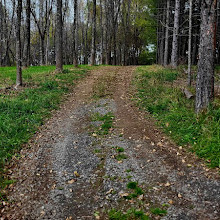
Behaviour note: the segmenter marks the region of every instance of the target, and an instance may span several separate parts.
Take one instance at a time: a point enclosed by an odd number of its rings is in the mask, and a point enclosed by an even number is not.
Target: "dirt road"
[[[210,172],[196,157],[171,143],[155,124],[154,120],[139,110],[131,100],[132,89],[131,82],[136,67],[102,67],[92,71],[87,78],[80,82],[73,93],[59,111],[54,113],[52,118],[42,128],[31,142],[30,147],[23,150],[19,168],[14,173],[17,182],[9,197],[12,203],[8,208],[7,204],[2,211],[2,219],[83,219],[139,219],[147,219],[147,215],[151,219],[205,219],[220,219],[220,182],[219,177]]]

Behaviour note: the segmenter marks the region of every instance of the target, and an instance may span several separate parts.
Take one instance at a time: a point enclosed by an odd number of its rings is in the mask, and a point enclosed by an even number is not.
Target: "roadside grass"
[[[16,91],[12,90],[6,93],[0,93],[0,190],[3,190],[7,185],[13,183],[4,176],[6,171],[4,167],[14,155],[18,153],[23,144],[27,143],[27,142],[50,115],[52,110],[58,109],[59,105],[63,99],[64,95],[72,89],[77,80],[85,76],[90,67],[84,66],[76,69],[70,66],[64,66],[64,73],[54,74],[55,66],[44,66],[40,67],[36,66],[37,67],[31,67],[24,70],[24,84],[29,85],[20,90]],[[3,68],[0,68],[0,85],[9,86],[14,85],[16,79],[15,75],[15,67],[7,67]],[[3,199],[4,195],[0,193],[0,199]]]
[[[136,85],[137,89],[136,99],[140,107],[143,108],[153,115],[158,120],[160,125],[164,128],[165,132],[171,136],[179,145],[186,146],[191,145],[190,149],[200,157],[205,158],[210,167],[220,167],[220,101],[217,97],[213,103],[206,112],[201,113],[200,115],[196,115],[194,111],[194,100],[189,100],[185,98],[180,88],[174,86],[174,82],[178,77],[183,77],[178,71],[154,65],[152,66],[139,67],[137,70],[137,75],[134,84]]]

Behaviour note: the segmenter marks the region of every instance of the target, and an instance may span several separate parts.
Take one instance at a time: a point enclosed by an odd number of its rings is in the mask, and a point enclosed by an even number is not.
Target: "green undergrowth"
[[[220,167],[220,109],[220,102],[217,98],[211,107],[207,111],[197,116],[194,111],[194,100],[190,100],[186,99],[182,92],[180,87],[174,85],[175,80],[183,76],[175,70],[168,69],[157,66],[146,66],[137,68],[137,76],[135,80],[135,84],[137,87],[137,101],[140,107],[144,108],[154,116],[164,128],[165,132],[169,134],[179,145],[190,145],[192,150],[200,157],[205,158],[208,164],[212,167]]]
[[[158,207],[154,208],[151,208],[150,210],[152,214],[160,216],[163,216],[167,214],[167,210],[158,208]]]
[[[133,190],[134,192],[129,194],[129,195],[124,197],[124,198],[129,200],[133,198],[135,198],[139,196],[144,194],[143,190],[139,187],[137,182],[130,182],[127,184],[127,188]]]
[[[44,120],[50,116],[52,110],[57,109],[65,94],[67,94],[72,88],[77,79],[79,79],[85,76],[89,67],[83,66],[76,69],[69,66],[64,66],[64,73],[54,74],[55,66],[45,66],[43,67],[31,67],[24,70],[24,82],[25,86],[24,89],[16,91],[11,90],[6,93],[0,93],[0,189],[3,189],[8,184],[12,184],[4,176],[4,166],[13,156],[16,153],[20,151],[22,144],[28,143],[28,141],[42,124],[44,123]],[[15,76],[15,67],[6,67],[4,68],[0,68],[0,85],[8,83],[6,86],[10,86],[10,83],[14,84],[16,79]]]
[[[113,209],[109,211],[109,219],[112,220],[133,220],[137,219],[142,220],[147,220],[151,219],[143,212],[145,211],[134,209],[136,208],[132,208],[130,209],[125,212],[123,212],[119,210]]]
[[[110,130],[113,126],[114,114],[110,112],[104,115],[100,115],[102,114],[97,113],[93,115],[92,116],[92,121],[100,121],[101,123],[100,127],[99,127],[95,130],[95,134],[100,135],[108,135]]]

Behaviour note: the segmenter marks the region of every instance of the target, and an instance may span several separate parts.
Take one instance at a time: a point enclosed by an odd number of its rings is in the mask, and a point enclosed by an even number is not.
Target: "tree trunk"
[[[172,67],[176,68],[178,64],[178,40],[179,28],[179,24],[180,8],[180,0],[175,0],[175,8],[174,23],[173,38],[172,47],[171,64]]]
[[[0,66],[2,66],[3,51],[3,42],[2,44],[3,40],[3,6],[1,1],[0,4]]]
[[[192,19],[193,5],[192,0],[190,0],[189,17],[189,33],[188,48],[188,86],[191,86],[192,80],[191,73],[191,69],[192,55],[191,57],[192,53]]]
[[[57,0],[57,6],[56,23],[56,71],[58,72],[62,72],[63,70],[63,46],[62,48],[63,40],[63,30],[62,13],[62,0]]]
[[[30,23],[31,7],[31,2],[30,0],[26,0],[26,38],[25,47],[24,52],[25,50],[24,57],[24,65],[25,67],[29,67],[30,65],[30,42],[31,38],[30,31]]]
[[[167,0],[167,5],[166,20],[166,27],[165,38],[165,42],[164,57],[164,66],[167,66],[168,64],[168,51],[169,47],[168,49],[169,45],[169,24],[170,8],[170,0]]]
[[[203,109],[207,108],[210,103],[214,98],[214,71],[215,49],[216,47],[215,42],[216,30],[215,26],[216,22],[216,12],[217,0],[202,0],[201,17],[201,22],[200,45],[199,52],[198,71],[197,75],[196,96],[196,112],[199,113]]]
[[[105,53],[104,50],[104,36],[103,25],[103,21],[102,23],[103,19],[103,9],[102,0],[100,0],[100,24],[101,28],[100,26],[101,30],[101,64],[103,65],[105,63],[104,54]]]
[[[92,45],[91,60],[91,65],[95,65],[96,63],[96,0],[93,0],[93,11],[92,26]]]
[[[75,67],[78,67],[78,0],[74,0],[74,25],[73,23],[74,27],[74,54],[73,63]]]
[[[22,86],[22,61],[21,44],[21,34],[20,36],[21,25],[22,7],[22,0],[18,0],[17,3],[17,14],[16,31],[16,56],[17,70],[16,87],[21,86]]]

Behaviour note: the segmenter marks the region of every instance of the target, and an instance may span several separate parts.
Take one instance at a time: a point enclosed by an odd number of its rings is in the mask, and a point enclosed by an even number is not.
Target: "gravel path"
[[[132,89],[131,82],[136,67],[102,67],[97,70],[92,71],[90,75],[78,85],[65,104],[53,116],[30,143],[31,148],[23,149],[21,161],[18,168],[14,170],[14,178],[18,179],[17,184],[11,190],[9,199],[14,202],[5,206],[1,211],[2,219],[66,219],[109,219],[109,211],[113,209],[120,210],[123,214],[129,210],[140,210],[152,219],[176,219],[180,220],[187,219],[220,219],[220,182],[219,175],[212,170],[207,169],[200,160],[180,147],[174,145],[155,125],[154,120],[137,108],[131,100]],[[94,90],[102,80],[106,80],[105,85],[109,95],[93,99]],[[103,125],[109,113],[114,117],[112,127],[106,135],[102,133]],[[129,198],[135,192],[127,187],[128,182],[136,182],[141,192]],[[105,78],[108,73],[110,78]],[[159,212],[163,210],[164,214]],[[126,219],[135,219],[131,217]]]

